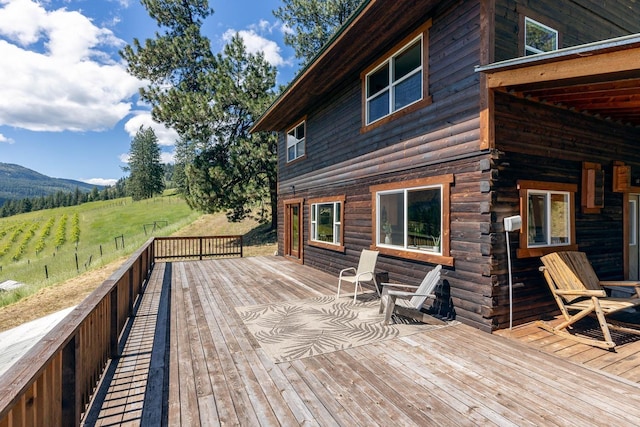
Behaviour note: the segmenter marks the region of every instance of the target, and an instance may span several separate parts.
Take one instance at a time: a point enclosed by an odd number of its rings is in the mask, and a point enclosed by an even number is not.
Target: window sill
[[[307,242],[309,246],[321,248],[337,252],[345,253],[345,247],[342,245],[337,245],[318,241],[314,241],[310,240]]]
[[[423,108],[431,104],[432,100],[430,96],[422,99],[401,109],[400,109],[369,124],[365,124],[361,127],[360,132],[362,134],[366,133],[374,129],[408,114]]]
[[[433,253],[414,251],[410,251],[398,249],[394,249],[387,247],[372,245],[370,249],[379,251],[380,254],[392,256],[407,259],[426,262],[434,264],[438,264],[453,267],[454,265],[454,257]]]
[[[288,159],[286,162],[286,166],[292,165],[307,159],[307,155],[305,154],[301,156],[289,161]]]
[[[578,251],[578,244],[573,245],[555,246],[539,247],[531,248],[517,249],[517,258],[525,258],[540,257],[546,255],[550,253],[562,251]]]

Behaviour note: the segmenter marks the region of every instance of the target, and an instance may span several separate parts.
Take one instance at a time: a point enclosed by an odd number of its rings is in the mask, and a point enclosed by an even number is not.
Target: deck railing
[[[224,236],[220,241],[215,238],[151,238],[136,252],[108,279],[79,305],[8,370],[0,376],[0,427],[19,426],[78,426],[109,361],[118,356],[121,335],[134,311],[136,300],[143,292],[156,260],[156,249],[163,251],[160,258],[199,258],[228,255],[242,255],[242,236]]]
[[[157,237],[154,242],[155,246],[155,257],[157,260],[180,259],[197,259],[201,260],[205,258],[236,256],[243,257],[243,243],[241,234],[231,236],[212,236],[190,237]]]

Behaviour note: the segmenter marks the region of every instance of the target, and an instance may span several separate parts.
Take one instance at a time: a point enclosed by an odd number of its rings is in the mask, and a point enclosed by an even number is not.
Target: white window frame
[[[629,246],[637,246],[637,234],[638,220],[636,200],[629,200]]]
[[[302,120],[288,130],[285,136],[286,142],[286,151],[287,163],[294,161],[302,157],[306,154],[306,138],[307,134],[306,129],[306,120]],[[297,138],[295,135],[295,131],[302,125],[304,130],[304,136],[301,138]],[[292,146],[295,153],[293,158],[289,158],[289,151]],[[302,145],[302,150],[298,149]],[[292,136],[292,132],[294,133]]]
[[[327,201],[325,202],[311,203],[311,223],[310,238],[312,241],[324,244],[330,244],[338,246],[342,245],[341,239],[343,206],[342,201]],[[318,214],[319,216],[318,208],[322,205],[332,205],[333,215],[333,222],[332,226],[333,236],[333,241],[331,242],[319,239]],[[335,219],[339,217],[339,221]]]
[[[575,225],[576,206],[575,195],[578,189],[576,184],[527,180],[517,180],[517,187],[519,191],[520,207],[520,213],[522,220],[522,227],[519,234],[519,246],[517,253],[517,258],[524,258],[539,257],[558,250],[575,251],[579,250],[576,238],[576,223]],[[550,243],[551,235],[550,231],[546,231],[549,244],[529,244],[529,224],[531,220],[529,217],[529,195],[531,192],[539,194],[562,194],[568,197],[567,211],[568,225],[568,243]],[[547,200],[547,211],[546,216],[550,217],[549,211],[550,205]],[[551,228],[551,222],[546,226]]]
[[[532,54],[544,53],[545,51],[536,48],[527,44],[527,24],[530,23],[554,34],[555,35],[554,46],[551,51],[558,49],[559,37],[558,31],[553,28],[539,22],[529,17],[525,17],[524,24],[524,55],[526,56]]]
[[[433,185],[380,191],[376,193],[376,224],[380,224],[376,229],[376,245],[380,247],[385,247],[407,251],[421,253],[425,252],[438,255],[442,255],[442,248],[441,239],[443,235],[444,214],[443,209],[443,198],[444,196],[443,184]],[[440,238],[438,250],[417,247],[409,244],[408,196],[409,192],[425,190],[433,190],[438,189],[440,193],[440,227],[439,234]],[[402,231],[403,235],[403,245],[385,243],[385,239],[382,232],[383,226],[381,217],[382,213],[380,202],[381,196],[390,194],[402,194],[403,200],[403,217],[402,222],[404,226],[404,230],[394,230],[397,232]]]
[[[387,58],[373,70],[367,73],[365,77],[365,116],[367,126],[421,101],[424,99],[424,78],[423,74],[424,66],[424,38],[422,33],[421,33]],[[395,59],[413,46],[417,41],[420,45],[420,65],[406,75],[395,81],[393,80],[394,72]],[[420,74],[420,94],[419,98],[407,104],[394,109],[395,103],[395,87],[418,74]],[[388,109],[388,113],[370,121],[369,119],[370,111],[370,102],[385,92],[389,92],[388,98],[389,102]],[[388,75],[387,86],[379,91],[368,96],[369,90],[369,77],[385,66],[388,68]]]
[[[528,212],[530,212],[529,208],[530,198],[531,195],[545,196],[544,229],[544,233],[547,241],[539,243],[530,241],[529,236],[529,230],[525,230],[527,234],[527,248],[554,247],[571,245],[573,243],[571,240],[571,218],[573,213],[571,203],[571,193],[567,191],[538,190],[532,189],[527,191],[527,206]],[[564,218],[564,228],[566,228],[568,236],[566,236],[568,241],[556,243],[552,242],[552,230],[554,225],[553,221],[551,197],[554,195],[559,195],[563,196],[566,207],[566,214]],[[528,223],[529,225],[532,218],[530,214]]]

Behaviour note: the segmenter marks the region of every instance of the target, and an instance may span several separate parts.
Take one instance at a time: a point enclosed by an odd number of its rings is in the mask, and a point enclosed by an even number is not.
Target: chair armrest
[[[382,283],[381,285],[384,287],[388,287],[388,288],[393,287],[400,288],[417,289],[420,287],[418,286],[401,284],[389,283]]]
[[[603,290],[561,290],[557,289],[553,291],[558,295],[581,296],[586,296],[605,297],[607,296],[605,291]]]
[[[405,297],[423,296],[427,297],[431,296],[435,297],[435,295],[433,294],[419,294],[411,292],[397,291],[391,290],[387,292],[387,295],[399,296],[400,297],[407,296]]]
[[[606,287],[614,286],[625,287],[635,287],[640,286],[640,281],[599,281],[600,285]]]
[[[358,279],[361,276],[370,274],[371,275],[375,278],[375,273],[372,271],[364,271],[366,272],[357,273],[356,276]]]
[[[354,267],[348,267],[350,268],[346,268],[340,271],[339,275],[342,276],[343,273],[348,271],[352,271],[356,272],[356,268]]]

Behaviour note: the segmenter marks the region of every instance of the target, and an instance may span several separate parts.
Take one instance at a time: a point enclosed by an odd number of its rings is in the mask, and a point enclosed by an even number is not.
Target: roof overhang
[[[495,63],[476,67],[476,71],[486,74],[487,86],[491,89],[503,91],[525,98],[542,102],[634,126],[640,126],[640,34],[627,36]]]
[[[373,62],[383,52],[390,49],[399,36],[406,35],[420,23],[424,22],[437,0],[403,2],[402,1],[365,0],[327,44],[316,56],[294,79],[262,116],[256,122],[250,131],[280,131],[293,124],[309,111],[311,106],[318,104],[348,80],[359,77],[360,72]]]

